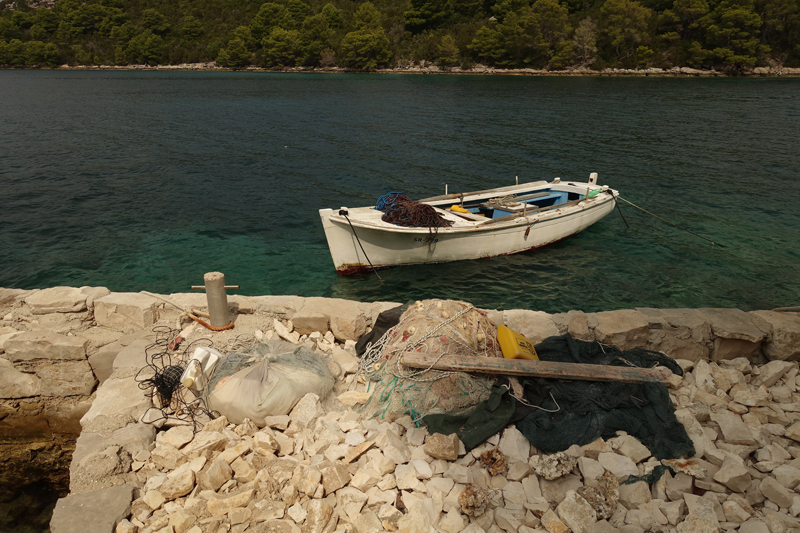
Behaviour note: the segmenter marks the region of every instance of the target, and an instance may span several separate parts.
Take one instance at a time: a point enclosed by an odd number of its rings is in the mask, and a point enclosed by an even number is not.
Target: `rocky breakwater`
[[[720,363],[681,361],[686,375],[672,384],[671,397],[696,446],[696,457],[686,460],[657,460],[637,439],[624,434],[578,446],[556,454],[542,454],[512,425],[468,453],[455,435],[430,434],[405,415],[394,421],[367,418],[336,401],[323,404],[315,394],[305,395],[288,415],[268,417],[265,429],[248,422],[232,425],[223,417],[211,421],[195,434],[189,426],[161,428],[149,449],[141,449],[131,461],[116,462],[130,484],[63,500],[55,511],[53,532],[79,531],[81,527],[123,533],[285,532],[290,533],[455,532],[482,533],[641,533],[646,532],[713,533],[719,532],[770,533],[797,531],[800,508],[800,400],[797,362],[774,361],[758,368],[742,357]],[[663,466],[672,468],[656,481],[636,480]],[[347,403],[358,395],[342,393],[339,397]]]
[[[154,342],[153,326],[181,328],[182,309],[206,307],[203,294],[110,293],[103,288],[56,288],[39,291],[2,290],[0,301],[0,350],[12,349],[0,354],[4,383],[15,383],[18,390],[2,401],[9,438],[42,440],[64,426],[81,431],[70,466],[70,496],[60,500],[51,522],[52,531],[212,531],[459,531],[594,531],[695,530],[784,531],[797,526],[796,484],[789,480],[798,459],[798,388],[796,360],[800,359],[800,318],[799,314],[727,309],[642,309],[593,313],[574,312],[554,314],[523,310],[487,311],[492,320],[522,332],[533,341],[568,332],[578,339],[665,351],[690,372],[672,380],[672,400],[695,443],[697,457],[679,464],[652,486],[643,481],[615,488],[629,476],[645,474],[658,464],[626,435],[569,449],[566,456],[546,456],[533,449],[513,426],[467,454],[451,435],[431,436],[404,417],[397,420],[365,419],[350,407],[370,395],[363,384],[352,383],[358,363],[353,353],[354,341],[370,329],[380,311],[397,304],[292,297],[228,297],[235,329],[213,333],[198,326],[186,332],[185,344],[206,337],[220,350],[258,339],[279,338],[314,349],[343,369],[333,394],[324,402],[307,395],[289,416],[272,418],[266,428],[229,424],[223,419],[211,420],[197,432],[148,417],[153,402],[133,377],[146,363],[146,348]],[[39,352],[61,356],[12,360],[16,344],[39,333],[64,337],[68,349],[50,341],[37,345]],[[38,444],[27,447],[29,455],[6,463],[18,464],[42,455]],[[63,365],[65,373],[48,373],[47,365]],[[62,396],[47,396],[41,391],[71,392]],[[78,358],[76,343],[84,347],[84,359]],[[634,485],[640,501],[627,495]],[[78,365],[91,370],[79,378]],[[433,452],[435,446],[448,448],[450,452]],[[33,432],[36,422],[48,431]]]

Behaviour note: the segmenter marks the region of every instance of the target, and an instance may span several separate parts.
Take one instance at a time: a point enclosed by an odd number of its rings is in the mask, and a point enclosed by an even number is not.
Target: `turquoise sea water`
[[[401,190],[413,198],[471,190],[541,179],[585,180],[591,171],[631,201],[727,247],[715,247],[622,204],[629,230],[616,212],[579,235],[543,250],[500,258],[383,270],[380,277],[403,299],[438,297],[466,299],[484,307],[591,311],[641,306],[769,308],[800,304],[800,79],[571,78],[233,73],[6,71],[0,74],[0,286],[30,288],[60,285],[103,285],[117,291],[185,292],[208,271],[219,270],[245,294],[288,294],[341,297],[367,301],[398,298],[373,275],[341,279],[333,269],[317,211],[322,207],[372,205],[382,193]]]

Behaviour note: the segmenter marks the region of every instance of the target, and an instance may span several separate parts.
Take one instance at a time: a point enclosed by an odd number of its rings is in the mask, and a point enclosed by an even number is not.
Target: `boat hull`
[[[519,216],[511,220],[479,224],[473,227],[453,227],[430,230],[426,228],[381,227],[353,219],[330,209],[319,210],[337,273],[343,275],[352,275],[379,268],[404,265],[448,262],[513,254],[534,249],[563,240],[584,230],[611,212],[614,206],[613,197],[609,194],[573,205],[527,216]]]

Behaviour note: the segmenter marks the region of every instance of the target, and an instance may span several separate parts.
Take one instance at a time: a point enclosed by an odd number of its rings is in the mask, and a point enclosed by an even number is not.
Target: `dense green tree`
[[[622,66],[634,66],[636,49],[648,40],[648,26],[652,13],[650,9],[643,6],[636,0],[605,0],[600,10],[601,46],[608,53],[608,59]]]
[[[768,51],[769,47],[760,43],[758,33],[762,23],[760,16],[754,12],[752,4],[745,0],[740,3],[728,0],[722,0],[710,14],[705,17],[705,28],[710,56],[726,66],[739,70],[747,66],[754,66],[759,55]]]
[[[296,30],[285,30],[281,28],[275,28],[263,41],[264,56],[266,61],[266,65],[271,67],[276,66],[295,66],[303,62],[305,58],[306,51],[300,31]]]
[[[181,27],[181,33],[184,38],[189,41],[196,41],[203,33],[203,26],[202,22],[192,15],[187,15],[183,20]]]
[[[10,18],[0,18],[0,40],[7,41],[14,39],[19,37],[20,33],[19,29],[11,22]]]
[[[131,39],[128,43],[124,51],[124,57],[128,63],[154,65],[159,63],[166,54],[166,50],[163,38],[148,29],[143,31]]]
[[[367,28],[348,33],[341,42],[341,59],[340,64],[346,67],[369,70],[387,65],[392,56],[389,46],[389,41],[382,29],[371,29]]]
[[[283,28],[290,25],[291,16],[284,5],[268,2],[263,4],[251,23],[250,28],[252,36],[256,41],[260,41],[269,35],[274,28]]]
[[[228,67],[237,68],[243,67],[250,64],[251,60],[251,54],[246,43],[240,38],[234,38],[229,42],[227,46],[221,49],[217,57],[217,61],[220,65]]]
[[[19,39],[14,39],[9,42],[5,48],[5,63],[15,66],[24,66],[26,62],[26,45]]]
[[[322,13],[309,17],[304,21],[301,34],[304,45],[304,56],[300,63],[310,66],[317,66],[320,62],[323,50],[330,49],[335,45],[333,41],[335,34],[334,30],[329,26],[328,21],[329,20]]]
[[[531,4],[526,0],[499,0],[492,6],[491,10],[496,19],[502,22],[509,13],[517,13],[524,8]]]
[[[562,66],[569,65],[568,59],[573,53],[567,50],[572,45],[566,44],[567,37],[571,30],[568,23],[568,10],[556,0],[536,0],[530,10],[531,23],[538,25],[539,31],[548,48],[546,54],[548,61],[559,52],[560,56],[558,63]]]
[[[355,12],[354,16],[356,28],[360,30],[373,30],[382,29],[382,16],[379,10],[370,2],[363,2]]]
[[[454,66],[460,63],[460,52],[455,42],[454,38],[450,35],[445,35],[440,42],[438,51],[439,53],[439,65],[446,67]]]
[[[344,24],[342,15],[339,9],[332,5],[333,4],[327,3],[323,8],[321,14],[325,19],[330,29],[337,29],[342,28]]]
[[[450,0],[410,0],[410,6],[408,10],[404,12],[403,16],[406,28],[411,31],[416,33],[438,27],[450,19],[454,12],[453,6]]]
[[[169,29],[169,25],[165,16],[154,9],[147,9],[142,12],[142,17],[141,24],[142,28],[151,30],[154,34],[161,35],[165,34]]]
[[[573,66],[670,67],[676,65],[723,69],[731,73],[746,72],[755,65],[800,66],[800,0],[414,0],[372,3],[355,0],[201,0],[155,4],[150,0],[57,0],[53,8],[29,8],[24,0],[17,0],[15,9],[0,9],[0,62],[17,67],[46,65],[61,61],[72,64],[145,63],[153,64],[212,61],[238,68],[252,63],[265,66],[336,65],[371,69],[391,63],[436,62],[445,67],[460,63],[464,69],[479,61],[498,67],[567,68]]]

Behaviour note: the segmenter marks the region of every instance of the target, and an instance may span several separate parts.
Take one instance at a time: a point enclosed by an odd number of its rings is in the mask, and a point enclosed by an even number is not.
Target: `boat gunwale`
[[[597,208],[614,199],[615,191],[610,188],[603,192],[608,193],[609,197],[602,197],[598,195],[588,199],[589,204],[580,204],[587,199],[574,200],[575,204],[569,205],[564,204],[551,206],[542,210],[533,211],[526,216],[521,212],[499,218],[479,222],[465,220],[466,225],[433,228],[425,227],[410,227],[400,226],[382,221],[378,224],[357,218],[345,217],[332,210],[329,220],[346,226],[350,223],[354,226],[369,230],[391,233],[422,234],[429,234],[432,229],[436,229],[437,233],[449,235],[476,232],[492,231],[519,226],[532,225],[538,222],[550,221],[565,217],[571,216],[579,212]],[[354,209],[375,209],[372,207],[352,208]],[[564,208],[568,211],[560,211]]]

